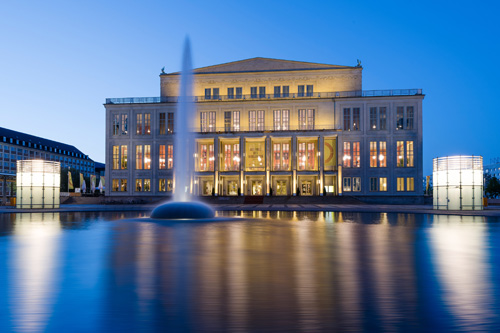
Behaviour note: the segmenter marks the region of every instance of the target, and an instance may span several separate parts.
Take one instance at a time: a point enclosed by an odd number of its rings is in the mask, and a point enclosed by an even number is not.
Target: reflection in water
[[[43,331],[50,317],[51,311],[56,299],[55,290],[60,277],[57,271],[59,262],[59,239],[61,235],[60,217],[58,213],[35,213],[31,214],[20,214],[13,224],[13,232],[16,237],[16,242],[12,249],[9,275],[10,289],[11,294],[9,298],[12,303],[12,318],[14,330],[22,332],[32,332]]]
[[[499,310],[500,273],[494,260],[500,239],[499,225],[496,219],[403,214],[373,214],[322,212],[309,213],[291,212],[249,212],[250,219],[245,218],[217,223],[178,223],[138,221],[109,221],[138,215],[117,213],[109,214],[66,214],[37,217],[33,215],[1,216],[0,252],[8,254],[9,265],[0,264],[0,297],[7,299],[7,305],[0,304],[0,323],[0,331],[70,330],[75,325],[86,331],[269,331],[306,332],[342,330],[363,331],[493,330],[500,325]],[[248,213],[219,212],[219,216],[243,215]]]
[[[491,278],[487,263],[486,232],[485,217],[468,217],[440,215],[433,219],[437,223],[435,227],[429,230],[430,240],[434,255],[434,260],[440,283],[442,284],[444,301],[449,308],[457,326],[468,331],[477,331],[481,329],[483,324],[498,314],[491,311],[493,301],[491,293],[494,289],[491,283]]]

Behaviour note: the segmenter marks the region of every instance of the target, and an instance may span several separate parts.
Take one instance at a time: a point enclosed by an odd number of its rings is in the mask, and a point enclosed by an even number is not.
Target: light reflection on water
[[[495,330],[500,327],[500,281],[499,258],[500,224],[493,218],[433,215],[314,212],[218,212],[219,216],[243,216],[237,220],[213,223],[158,223],[121,219],[141,217],[144,213],[80,213],[0,214],[0,277],[0,331],[17,331],[26,332],[66,330],[76,327],[83,331],[153,331],[157,330],[200,331],[260,331],[265,330],[309,332],[339,330],[366,331],[392,331]]]

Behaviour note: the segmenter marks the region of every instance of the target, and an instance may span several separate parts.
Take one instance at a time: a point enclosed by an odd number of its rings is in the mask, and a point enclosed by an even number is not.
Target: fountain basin
[[[191,219],[195,220],[204,219],[210,219],[215,217],[215,212],[212,207],[206,204],[199,202],[188,202],[175,201],[162,204],[158,206],[153,210],[151,214],[151,218],[158,219]]]

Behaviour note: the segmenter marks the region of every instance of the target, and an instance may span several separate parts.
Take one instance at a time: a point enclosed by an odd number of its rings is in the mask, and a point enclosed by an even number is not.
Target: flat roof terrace
[[[327,92],[313,92],[295,93],[247,94],[222,95],[200,96],[194,96],[193,100],[198,103],[203,102],[242,101],[253,100],[251,101],[268,100],[311,99],[322,98],[352,98],[375,97],[410,96],[423,96],[422,89],[394,89],[390,90],[365,90],[349,91]],[[115,98],[106,98],[105,104],[141,104],[164,103],[177,103],[179,96],[160,96],[158,97],[137,97]]]

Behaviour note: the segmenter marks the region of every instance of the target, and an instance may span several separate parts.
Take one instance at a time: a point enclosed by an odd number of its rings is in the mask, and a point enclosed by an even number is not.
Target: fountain
[[[189,128],[194,115],[193,86],[191,54],[189,38],[186,38],[184,47],[179,96],[176,115],[174,145],[174,200],[157,206],[152,212],[151,218],[160,219],[207,219],[214,218],[215,214],[214,210],[206,204],[200,202],[194,201],[189,192],[191,181],[192,172],[194,164],[192,149],[189,149],[194,146],[193,135]]]

